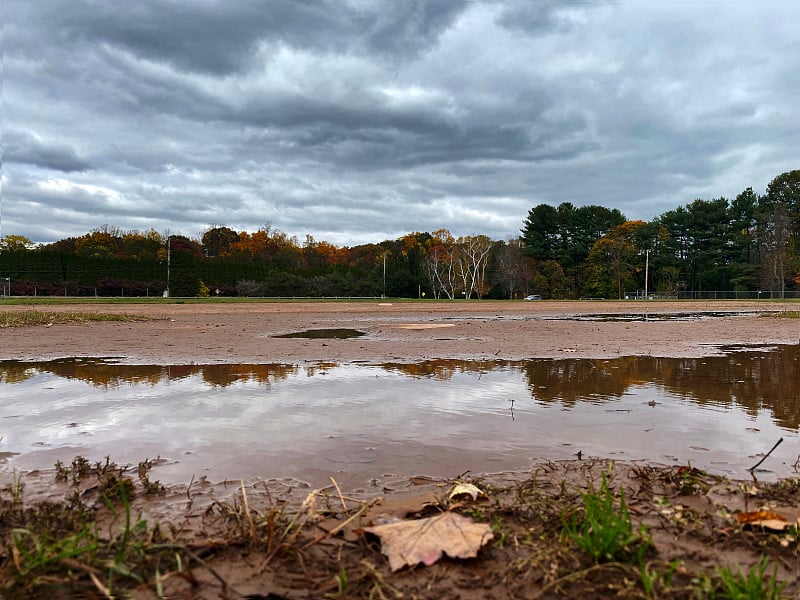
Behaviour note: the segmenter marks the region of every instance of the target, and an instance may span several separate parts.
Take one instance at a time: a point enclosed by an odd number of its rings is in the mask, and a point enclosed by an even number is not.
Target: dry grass
[[[471,561],[443,559],[433,565],[390,572],[378,542],[361,530],[381,510],[379,498],[361,499],[344,496],[335,481],[329,488],[306,492],[304,501],[290,501],[263,482],[249,486],[240,481],[229,489],[227,497],[193,509],[192,483],[185,492],[186,514],[158,523],[136,516],[151,484],[143,480],[154,461],[140,463],[138,478],[126,476],[134,469],[76,459],[71,466],[58,465],[56,476],[73,491],[63,503],[25,503],[23,490],[0,489],[0,593],[16,597],[57,593],[96,597],[132,594],[138,598],[458,598],[507,597],[556,598],[723,598],[731,586],[745,586],[755,594],[734,597],[781,598],[800,592],[792,578],[798,549],[797,529],[776,533],[736,524],[734,505],[756,506],[778,502],[793,506],[800,500],[800,483],[795,479],[756,486],[712,476],[691,467],[666,468],[617,465],[610,460],[542,464],[531,473],[506,478],[470,478],[489,498],[476,502],[448,496],[453,482],[438,482],[435,502],[411,500],[410,519],[450,509],[491,525],[495,538]],[[593,529],[615,527],[619,518],[627,522],[621,542],[627,547],[631,530],[652,538],[652,545],[641,552],[620,552],[607,562],[582,549],[569,527],[590,522]],[[155,503],[176,503],[156,487]],[[591,514],[590,505],[597,500],[608,504],[601,513]]]
[[[30,311],[0,311],[0,328],[48,326],[63,324],[79,324],[93,322],[133,322],[149,320],[147,317],[123,314],[93,313],[64,312],[28,310]]]
[[[790,318],[795,319],[800,318],[800,311],[794,310],[784,310],[782,311],[777,311],[773,312],[763,313],[763,316],[777,318]]]

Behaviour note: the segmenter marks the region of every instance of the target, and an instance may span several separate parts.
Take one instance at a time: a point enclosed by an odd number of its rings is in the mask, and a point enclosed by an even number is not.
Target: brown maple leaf
[[[428,566],[434,563],[445,553],[452,558],[471,558],[476,556],[479,548],[493,538],[493,534],[488,524],[476,523],[469,518],[454,512],[446,512],[439,515],[423,519],[405,521],[365,528],[364,530],[380,537],[382,544],[382,552],[388,557],[391,570],[395,571],[405,566],[413,566],[421,562]]]

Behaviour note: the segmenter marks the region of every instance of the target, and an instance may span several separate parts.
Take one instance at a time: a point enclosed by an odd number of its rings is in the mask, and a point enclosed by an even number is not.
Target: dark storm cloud
[[[269,9],[245,2],[195,3],[142,1],[133,3],[85,2],[53,2],[48,6],[41,2],[36,18],[40,19],[56,33],[58,40],[67,45],[86,45],[105,44],[126,50],[134,55],[154,61],[173,64],[176,68],[221,75],[237,71],[244,66],[258,41],[263,35],[277,32],[291,32],[293,27],[306,22],[313,31],[315,18],[305,22],[301,15],[305,6],[298,2],[275,2]],[[307,11],[306,18],[314,17],[313,11]]]
[[[369,2],[350,6],[338,0],[311,2],[299,0],[184,2],[166,2],[151,0],[140,0],[134,3],[84,2],[59,2],[40,13],[66,43],[110,44],[152,61],[169,63],[180,69],[222,76],[257,67],[251,60],[259,45],[264,40],[293,47],[333,52],[340,51],[373,51],[387,56],[412,55],[434,43],[439,35],[464,8],[464,3],[450,0],[418,0],[398,2]]]
[[[212,223],[251,231],[268,223],[291,234],[350,244],[447,227],[457,235],[483,233],[501,239],[517,233],[529,208],[539,203],[601,204],[622,210],[629,218],[650,218],[700,197],[734,196],[749,185],[762,192],[770,179],[797,166],[800,113],[796,99],[796,74],[800,69],[800,4],[782,0],[771,3],[672,3],[578,0],[530,2],[523,0],[303,0],[235,1],[142,0],[135,2],[41,0],[7,4],[4,25],[4,95],[3,233],[17,233],[41,241],[80,234],[106,223],[123,228],[170,230],[194,236]]]
[[[4,133],[3,140],[3,160],[12,163],[17,163],[33,165],[66,173],[85,170],[89,168],[88,163],[80,158],[75,149],[66,144],[47,142],[28,132],[11,130]]]

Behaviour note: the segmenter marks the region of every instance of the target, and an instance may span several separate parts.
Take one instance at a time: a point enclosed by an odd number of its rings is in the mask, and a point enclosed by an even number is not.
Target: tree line
[[[139,296],[168,294],[172,296],[356,297],[511,298],[532,294],[559,299],[586,297],[619,298],[636,289],[673,297],[684,290],[796,290],[800,284],[800,169],[778,175],[761,195],[748,188],[734,198],[697,199],[648,221],[629,220],[618,210],[596,205],[540,204],[530,209],[517,238],[495,241],[484,235],[455,237],[446,229],[408,234],[398,239],[343,248],[308,236],[302,241],[266,224],[254,232],[236,231],[226,226],[212,226],[195,238],[150,231],[125,231],[106,225],[79,237],[36,246],[22,236],[10,235],[0,239],[0,280],[12,282],[13,295]]]
[[[769,183],[765,194],[761,195],[748,188],[731,200],[723,197],[710,200],[697,199],[687,205],[668,211],[649,222],[628,220],[618,211],[596,206],[575,207],[567,202],[556,207],[542,204],[530,210],[522,231],[526,254],[536,260],[539,288],[554,297],[592,296],[618,298],[626,291],[645,289],[664,295],[675,295],[684,290],[727,290],[738,291],[771,290],[783,293],[788,289],[795,290],[800,282],[800,169],[780,174]]]

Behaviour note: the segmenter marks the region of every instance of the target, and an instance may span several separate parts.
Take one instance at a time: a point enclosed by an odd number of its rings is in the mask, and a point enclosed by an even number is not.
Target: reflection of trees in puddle
[[[258,365],[231,365],[227,364],[211,365],[130,365],[120,364],[104,359],[61,359],[51,361],[32,363],[13,361],[0,361],[0,382],[11,383],[20,383],[29,379],[40,373],[49,373],[67,379],[75,379],[102,387],[118,387],[122,385],[151,385],[198,376],[208,385],[218,387],[226,387],[238,382],[252,382],[265,385],[279,380],[283,380],[297,373],[297,367],[289,365],[270,364]]]
[[[673,395],[704,405],[738,405],[754,417],[763,409],[769,409],[779,426],[794,429],[800,427],[800,346],[777,346],[770,349],[735,349],[724,355],[700,358],[670,358],[646,356],[633,356],[610,359],[537,359],[522,361],[486,360],[482,361],[447,359],[407,363],[385,363],[380,368],[413,377],[447,381],[459,373],[481,374],[500,369],[519,371],[524,375],[533,399],[544,404],[557,403],[570,408],[579,402],[601,402],[620,398],[635,386],[656,386]],[[241,364],[152,366],[148,365],[125,365],[102,359],[63,359],[38,363],[0,360],[0,383],[10,384],[24,382],[39,373],[50,373],[64,378],[81,380],[102,387],[138,384],[150,385],[198,376],[209,386],[226,387],[238,382],[251,382],[267,385],[302,373],[298,366],[269,364],[265,365]],[[337,368],[337,363],[317,363],[305,367],[304,373],[309,377]]]
[[[38,371],[35,366],[29,363],[14,361],[0,361],[0,384],[4,383],[9,384],[22,383],[33,377]]]
[[[760,410],[769,409],[776,424],[793,430],[800,426],[800,346],[778,346],[773,350],[741,351],[719,356],[699,358],[669,358],[645,356],[622,357],[608,360],[569,359],[528,361],[521,366],[533,397],[543,403],[559,402],[566,406],[572,406],[579,401],[595,402],[620,398],[633,386],[650,385],[660,386],[670,394],[688,399],[701,405],[738,405],[755,417]]]
[[[384,370],[399,372],[406,375],[418,378],[429,378],[446,381],[458,373],[482,373],[508,366],[521,367],[524,363],[523,361],[479,360],[436,359],[423,361],[415,363],[384,363],[380,365]]]
[[[579,401],[600,401],[621,397],[630,385],[641,382],[631,380],[630,374],[624,373],[617,363],[620,359],[606,360],[570,359],[525,361],[521,369],[526,377],[533,398],[543,403],[558,402],[567,407],[572,407]]]
[[[670,394],[704,405],[712,404],[725,406],[735,404],[745,409],[754,418],[760,410],[769,409],[778,425],[792,429],[800,427],[800,346],[777,346],[772,349],[730,351],[727,355],[699,358],[672,358],[645,356],[632,356],[609,359],[534,359],[523,361],[469,361],[450,359],[424,361],[417,363],[385,363],[382,368],[415,377],[446,381],[459,373],[483,373],[502,368],[518,370],[525,375],[532,398],[545,404],[557,402],[566,407],[572,407],[579,402],[602,402],[620,398],[636,386],[652,385],[660,387]]]

